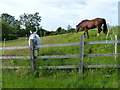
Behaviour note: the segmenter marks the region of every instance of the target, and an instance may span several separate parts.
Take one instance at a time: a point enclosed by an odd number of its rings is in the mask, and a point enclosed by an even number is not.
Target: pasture
[[[46,69],[39,69],[35,71],[24,69],[13,70],[5,69],[2,70],[2,74],[3,82],[2,84],[3,88],[118,88],[118,69],[110,69],[106,68],[98,69],[89,69],[85,70],[83,74],[78,74],[78,73],[77,69],[60,70],[52,69],[53,70],[49,69],[44,68]],[[78,33],[72,33],[60,35],[51,36],[43,37],[41,38],[42,42],[42,44],[51,44],[66,43],[79,42],[80,40],[80,36],[83,35],[83,31]],[[79,51],[79,46],[75,45],[77,46],[71,46],[53,47],[41,48],[40,51],[39,55],[41,56],[54,55],[75,55],[79,54],[80,50]],[[59,58],[61,59],[36,59],[36,66],[53,66],[72,65],[78,65],[79,61],[79,58],[67,58],[63,59]],[[84,53],[87,54],[101,54],[114,53],[114,44],[97,44],[95,45],[85,45]],[[115,61],[115,57],[111,56],[113,57],[91,57],[89,58],[85,57],[84,60],[84,64],[87,65],[118,65],[118,56],[116,60]],[[3,60],[2,63],[3,66],[29,66],[29,60],[23,59],[9,59],[7,60]],[[29,49],[19,49],[15,50],[4,50],[3,56],[29,56],[30,54]],[[17,40],[6,41],[5,47],[21,46],[26,46],[28,45],[27,38],[23,37],[22,37]],[[94,30],[89,30],[90,39],[85,38],[85,41],[101,41],[106,40],[106,35],[102,33],[101,34],[101,35],[97,37],[96,34],[97,34],[97,30],[93,29]],[[108,36],[107,40],[115,40],[115,33],[116,35],[118,31],[117,27],[113,27]]]

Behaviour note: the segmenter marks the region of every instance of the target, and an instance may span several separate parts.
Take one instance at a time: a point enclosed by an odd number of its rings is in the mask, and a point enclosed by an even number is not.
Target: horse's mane
[[[84,19],[86,20],[82,20],[77,26],[78,26],[82,23],[86,21],[88,21],[88,19]]]

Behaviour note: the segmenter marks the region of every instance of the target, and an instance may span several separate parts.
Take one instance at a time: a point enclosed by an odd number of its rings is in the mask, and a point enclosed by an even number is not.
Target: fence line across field
[[[55,44],[43,45],[37,46],[41,48],[44,47],[51,47],[64,46],[69,46],[76,45],[80,45],[80,43],[78,42],[74,42],[76,43],[69,43]],[[87,42],[83,42],[86,44],[102,44],[115,43],[120,43],[120,40],[108,40],[107,42],[105,41],[95,41]],[[0,50],[4,50],[13,49],[23,49],[30,48],[30,46],[20,46],[16,47],[1,47]]]
[[[81,36],[80,41],[80,42],[71,43],[55,44],[45,45],[37,46],[41,48],[42,47],[51,47],[64,46],[79,45],[80,45],[80,54],[78,55],[60,55],[44,56],[38,56],[37,58],[43,59],[54,58],[74,58],[79,57],[80,59],[79,65],[75,66],[76,65],[66,66],[44,66],[42,67],[51,68],[61,69],[70,68],[77,68],[79,69],[79,73],[82,73],[83,69],[86,68],[105,68],[103,67],[112,68],[118,68],[116,67],[120,68],[120,65],[83,65],[83,61],[84,61],[83,57],[99,57],[104,56],[102,57],[107,56],[120,56],[120,53],[103,54],[84,54],[84,45],[87,44],[101,44],[116,43],[120,43],[120,40],[108,40],[107,42],[105,41],[96,41],[84,42],[84,36]],[[21,49],[30,48],[30,57],[28,56],[16,56],[18,57],[14,56],[1,56],[0,59],[11,59],[9,58],[16,59],[30,59],[31,63],[31,69],[35,69],[34,64],[36,57],[35,59],[34,52],[34,45],[32,44],[33,40],[31,40],[31,46],[29,47],[30,46],[18,47],[8,47],[0,48],[1,49]],[[20,68],[18,67],[16,66],[12,68],[12,67],[13,66],[5,67],[5,66],[1,68],[11,68],[11,69]],[[21,68],[23,67],[19,67]]]

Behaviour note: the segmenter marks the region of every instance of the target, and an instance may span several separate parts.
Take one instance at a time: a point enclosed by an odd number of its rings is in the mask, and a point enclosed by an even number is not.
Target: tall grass
[[[3,88],[118,88],[118,77],[117,70],[103,70],[105,69],[100,70],[96,69],[98,70],[87,70],[84,72],[85,73],[80,75],[75,71],[66,70],[59,71],[61,70],[53,71],[47,70],[41,71],[41,75],[38,77],[35,72],[28,71],[22,70],[17,70],[13,71],[11,70],[4,70],[3,75]]]

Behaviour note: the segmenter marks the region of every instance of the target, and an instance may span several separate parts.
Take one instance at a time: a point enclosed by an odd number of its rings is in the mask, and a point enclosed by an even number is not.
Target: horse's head
[[[78,34],[79,29],[78,25],[76,25],[76,31]]]
[[[37,32],[38,31],[34,32],[30,31],[31,36],[30,34],[29,39],[29,47],[30,45],[30,40],[33,39],[34,41],[35,46],[36,45],[40,45],[41,43],[41,42],[40,38],[38,34],[36,34]]]
[[[36,35],[38,35],[36,33],[38,32],[34,32],[30,31],[30,35],[29,39],[36,39]]]

